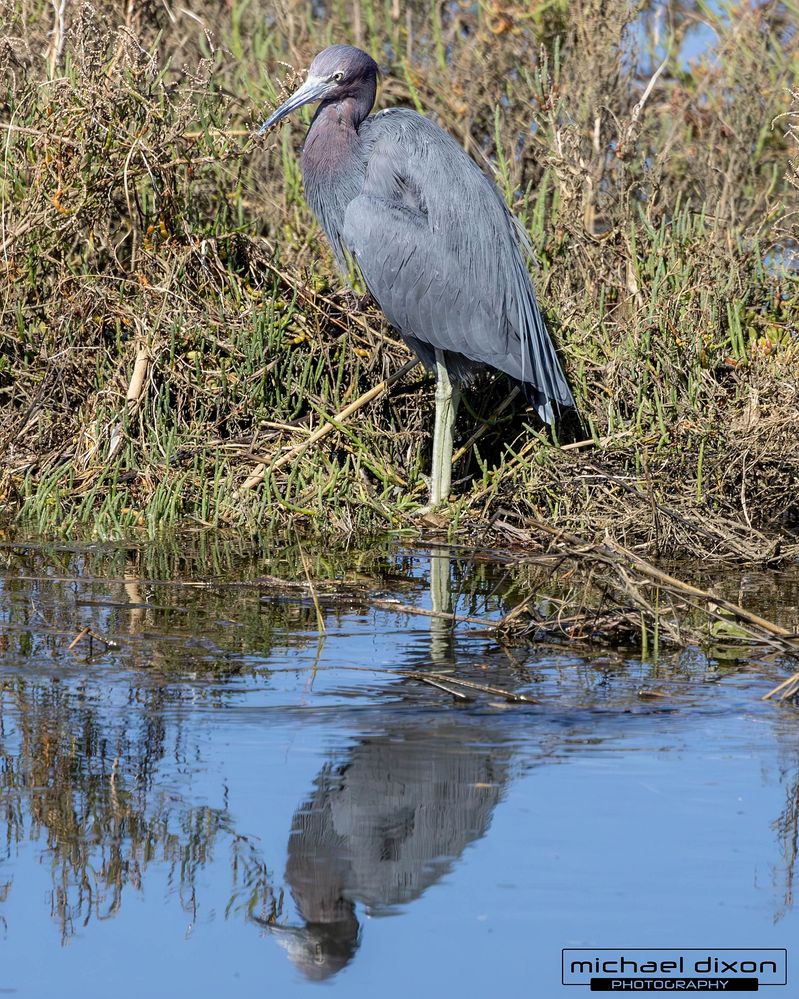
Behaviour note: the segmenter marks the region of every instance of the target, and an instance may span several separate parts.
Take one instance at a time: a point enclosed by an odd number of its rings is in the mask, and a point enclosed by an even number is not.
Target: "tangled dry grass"
[[[87,528],[106,534],[183,523],[286,527],[340,534],[407,526],[424,486],[432,385],[418,367],[346,420],[335,418],[410,357],[376,312],[351,313],[326,249],[303,201],[297,161],[301,127],[256,141],[251,130],[294,78],[328,40],[348,40],[372,50],[387,71],[380,102],[413,104],[443,123],[495,177],[531,235],[540,262],[535,281],[578,399],[582,424],[564,428],[556,441],[519,408],[501,408],[507,389],[501,379],[486,377],[463,410],[451,527],[515,537],[537,521],[651,552],[687,552],[713,558],[769,561],[799,552],[799,355],[797,274],[790,261],[797,237],[796,101],[799,42],[795,11],[781,4],[723,6],[700,17],[691,3],[634,7],[623,2],[451,5],[371,0],[316,9],[296,0],[258,4],[83,3],[5,0],[0,43],[3,168],[0,172],[0,494],[7,510],[42,532]]]

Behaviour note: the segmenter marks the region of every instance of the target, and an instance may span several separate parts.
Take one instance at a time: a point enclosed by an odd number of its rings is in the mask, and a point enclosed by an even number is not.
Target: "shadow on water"
[[[744,657],[722,663],[694,649],[649,662],[615,651],[584,658],[561,646],[502,649],[477,629],[455,628],[445,617],[419,618],[371,606],[374,599],[392,599],[445,613],[496,616],[513,600],[513,574],[486,555],[448,550],[404,552],[387,545],[367,553],[309,554],[289,547],[274,551],[198,538],[181,546],[8,546],[3,549],[0,588],[0,778],[4,837],[0,855],[0,912],[6,944],[18,943],[27,879],[45,873],[47,905],[27,901],[35,926],[44,910],[63,941],[92,937],[92,927],[120,917],[132,892],[168,935],[176,925],[163,911],[166,896],[194,934],[223,915],[280,943],[306,980],[327,980],[354,962],[368,918],[413,913],[414,904],[434,886],[447,889],[506,804],[525,792],[516,817],[539,804],[534,789],[555,767],[560,786],[582,795],[596,783],[626,808],[651,808],[642,788],[656,779],[649,773],[628,787],[607,782],[623,761],[649,760],[665,793],[680,801],[697,729],[722,758],[744,739],[744,753],[758,753],[781,795],[772,798],[770,919],[791,915],[799,817],[799,749],[793,708],[761,705],[757,697],[770,685]],[[547,877],[547,829],[567,845],[576,834],[573,820],[556,820],[558,800],[551,797],[519,842],[507,830],[497,834],[498,850],[530,850],[539,877]],[[483,694],[466,706],[408,676],[429,669],[533,695],[538,703],[513,706]],[[592,886],[565,882],[562,890],[579,897]],[[300,585],[311,562],[314,598]],[[662,769],[665,759],[682,758],[683,772]],[[796,582],[786,578],[784,593],[796,600]],[[320,640],[316,614],[324,614],[327,634]]]

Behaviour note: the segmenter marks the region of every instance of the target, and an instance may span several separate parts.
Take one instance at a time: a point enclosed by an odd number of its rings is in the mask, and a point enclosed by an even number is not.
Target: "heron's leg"
[[[436,362],[437,382],[435,398],[436,405],[429,509],[434,509],[448,499],[451,487],[453,441],[455,419],[460,398],[460,390],[452,385],[446,368],[443,351],[436,349]]]
[[[452,658],[453,622],[444,617],[438,615],[442,614],[451,614],[453,608],[451,572],[451,554],[449,548],[441,547],[430,554],[430,593],[432,610],[437,613],[431,619],[431,660],[434,665],[439,667],[450,663]]]

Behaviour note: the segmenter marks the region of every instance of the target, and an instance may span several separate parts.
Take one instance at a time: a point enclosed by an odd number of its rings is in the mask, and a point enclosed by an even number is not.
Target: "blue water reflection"
[[[327,986],[349,996],[457,993],[560,995],[560,948],[583,946],[788,946],[797,932],[793,887],[799,806],[799,747],[795,711],[758,700],[773,680],[767,664],[740,660],[719,665],[694,649],[651,663],[609,652],[587,660],[564,646],[501,649],[480,632],[370,606],[370,595],[429,608],[430,554],[387,551],[365,566],[362,556],[342,554],[337,577],[364,588],[320,600],[328,633],[320,641],[315,608],[304,593],[276,595],[262,580],[280,569],[274,556],[194,552],[180,568],[140,550],[8,554],[0,596],[0,778],[2,789],[0,988],[21,995],[290,995]],[[479,562],[446,566],[453,607],[461,613],[498,613],[505,568]],[[531,694],[539,703],[515,706],[486,694],[465,705],[405,674],[450,664],[472,680]],[[115,644],[101,646],[67,648],[83,625]],[[641,699],[641,686],[656,687],[658,697]]]

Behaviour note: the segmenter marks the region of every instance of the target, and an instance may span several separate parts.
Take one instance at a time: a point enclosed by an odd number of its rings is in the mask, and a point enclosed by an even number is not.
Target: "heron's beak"
[[[304,84],[276,110],[258,130],[258,134],[261,134],[295,110],[304,105],[316,102],[324,97],[330,88],[330,81],[315,77],[308,77]]]

